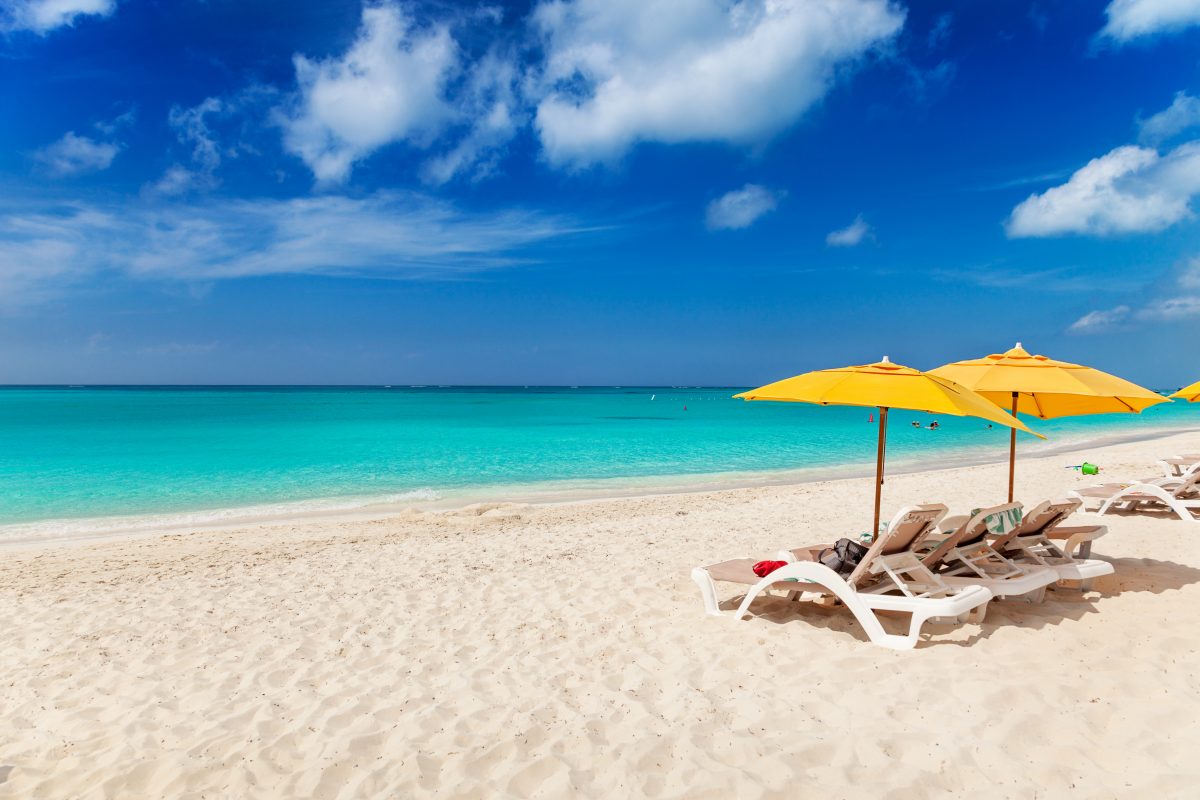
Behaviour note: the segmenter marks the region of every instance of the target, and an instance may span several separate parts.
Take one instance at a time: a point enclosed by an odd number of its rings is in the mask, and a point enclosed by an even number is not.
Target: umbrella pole
[[[1016,428],[1010,428],[1010,453],[1009,476],[1008,502],[1012,502],[1014,497],[1015,473],[1016,438],[1017,432]],[[1018,392],[1012,392],[1012,396],[1011,415],[1015,418],[1017,417],[1017,410]]]
[[[876,539],[878,535],[880,521],[881,493],[884,477],[885,452],[886,444],[886,426],[889,407],[880,407],[880,411],[877,454],[877,469],[874,505],[874,516],[872,532],[872,542]]]

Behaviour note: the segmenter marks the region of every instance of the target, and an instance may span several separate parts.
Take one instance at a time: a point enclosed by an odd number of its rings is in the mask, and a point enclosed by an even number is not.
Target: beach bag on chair
[[[867,553],[868,548],[852,540],[845,538],[841,538],[835,542],[833,547],[822,550],[818,557],[819,562],[844,577],[849,576]]]

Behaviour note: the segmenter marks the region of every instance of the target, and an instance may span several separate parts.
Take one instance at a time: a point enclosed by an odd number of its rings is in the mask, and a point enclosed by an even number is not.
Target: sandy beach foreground
[[[818,541],[862,530],[869,521],[869,479],[548,505],[489,504],[450,511],[414,511],[374,521],[286,524],[118,541],[5,550],[0,569],[0,797],[739,797],[916,797],[971,793],[989,797],[1190,797],[1199,779],[1200,524],[1159,517],[1113,515],[1094,552],[1117,567],[1089,593],[1053,591],[1044,604],[993,603],[983,625],[927,626],[933,635],[910,653],[872,647],[847,612],[767,599],[750,622],[705,617],[688,572],[696,564]],[[1200,449],[1196,433],[1020,462],[1017,497],[1030,505],[1086,480],[1063,466],[1091,459],[1109,481],[1151,474],[1155,457]],[[922,500],[946,502],[955,512],[1003,501],[1007,466],[999,464],[895,476],[885,487],[885,512]]]

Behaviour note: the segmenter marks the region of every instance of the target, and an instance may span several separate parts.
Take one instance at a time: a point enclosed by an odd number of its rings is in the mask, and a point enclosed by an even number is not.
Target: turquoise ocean
[[[876,431],[870,409],[745,402],[731,399],[738,388],[452,387],[8,387],[0,388],[0,538],[138,526],[135,517],[163,523],[192,524],[293,513],[351,511],[378,505],[438,505],[492,497],[562,497],[865,473],[874,465]],[[1008,432],[975,419],[940,417],[940,431],[926,430],[930,415],[893,411],[889,432],[888,461],[898,468],[1004,458]],[[1046,444],[1021,434],[1024,452],[1157,434],[1164,429],[1200,428],[1200,406],[1174,402],[1142,413],[1028,422],[1050,438]]]

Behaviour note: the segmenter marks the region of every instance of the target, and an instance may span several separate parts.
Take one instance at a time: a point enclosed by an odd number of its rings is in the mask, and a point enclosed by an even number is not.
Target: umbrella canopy
[[[886,441],[886,422],[889,409],[896,408],[957,416],[975,416],[1008,427],[1033,433],[1016,418],[1004,413],[988,400],[950,380],[892,363],[885,356],[882,361],[872,364],[809,372],[736,395],[739,399],[872,407],[880,410],[873,534],[878,534]]]
[[[1198,382],[1183,388],[1169,397],[1176,398],[1181,398],[1191,402],[1200,402],[1200,382]]]
[[[1025,413],[1045,419],[1067,416],[1127,412],[1140,413],[1144,408],[1167,401],[1161,395],[1120,378],[1093,368],[1030,354],[1019,344],[1003,354],[994,354],[978,359],[956,362],[931,370],[931,374],[954,381],[975,391],[1012,414]],[[1013,498],[1015,474],[1015,431],[1010,441],[1009,502]]]
[[[1016,411],[1047,419],[1069,416],[1119,412],[1139,412],[1150,406],[1167,401],[1161,395],[1118,377],[1090,367],[1051,359],[1042,355],[1031,355],[1019,344],[1005,353],[943,365],[929,372],[934,375],[951,380],[975,391],[1005,409],[1012,409],[1013,393],[1017,395]]]

